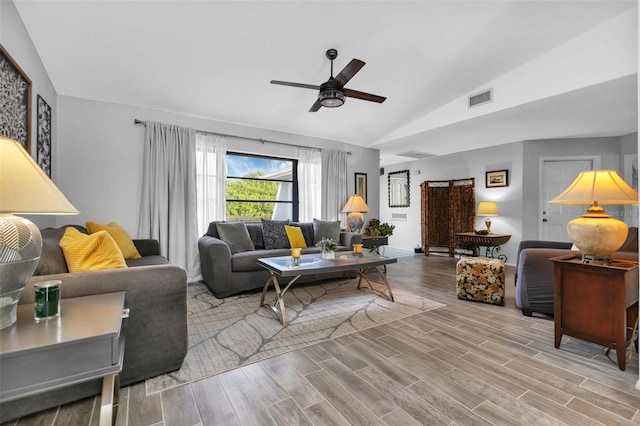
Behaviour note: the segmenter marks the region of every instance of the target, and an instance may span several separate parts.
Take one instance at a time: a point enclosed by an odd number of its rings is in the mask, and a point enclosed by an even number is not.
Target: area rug
[[[270,309],[259,306],[260,293],[245,294],[222,299],[215,298],[203,283],[190,284],[188,290],[189,351],[180,370],[146,380],[147,395],[182,385],[307,346],[441,307],[446,305],[398,290],[393,290],[395,302],[391,302],[367,289],[356,289],[356,279],[344,279],[292,287],[285,296],[288,325],[283,327]],[[270,302],[276,296],[272,290],[265,299]]]

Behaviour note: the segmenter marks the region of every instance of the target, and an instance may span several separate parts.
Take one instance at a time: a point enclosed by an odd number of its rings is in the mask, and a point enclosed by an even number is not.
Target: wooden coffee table
[[[257,263],[268,270],[270,275],[263,288],[260,306],[265,306],[271,309],[278,318],[283,326],[287,325],[284,297],[289,288],[301,277],[307,275],[328,273],[353,270],[357,271],[359,277],[357,288],[361,287],[363,280],[367,282],[369,288],[373,291],[393,302],[394,300],[392,292],[383,269],[387,264],[396,263],[397,258],[383,256],[373,253],[354,254],[353,252],[337,252],[335,259],[328,260],[322,258],[320,254],[313,254],[303,255],[299,266],[293,266],[292,258],[288,256],[265,258],[258,259]],[[386,293],[378,292],[372,285],[365,273],[372,270],[377,273],[385,287]],[[266,292],[272,284],[276,292],[276,297],[273,303],[265,303]],[[281,288],[277,277],[291,279],[284,288]]]

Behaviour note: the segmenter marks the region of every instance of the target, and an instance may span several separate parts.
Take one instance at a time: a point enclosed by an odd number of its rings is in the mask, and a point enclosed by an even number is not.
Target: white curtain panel
[[[307,148],[299,148],[298,174],[299,196],[299,220],[302,222],[310,222],[315,218],[322,218],[322,154],[320,150]]]
[[[328,220],[339,220],[344,223],[341,211],[347,200],[347,155],[346,151],[329,149],[322,149],[322,181],[323,219]]]
[[[151,238],[159,240],[161,253],[172,263],[185,267],[190,282],[197,280],[200,275],[200,269],[197,245],[198,236],[196,206],[196,169],[195,130],[161,123],[147,122],[145,132],[143,162],[143,181],[138,238]]]
[[[226,162],[227,140],[225,136],[197,132],[195,137],[196,143],[197,198],[198,235],[205,235],[210,221],[221,221],[226,219]]]

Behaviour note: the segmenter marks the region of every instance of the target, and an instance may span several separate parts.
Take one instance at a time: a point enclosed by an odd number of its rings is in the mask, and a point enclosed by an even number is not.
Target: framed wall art
[[[498,171],[494,171],[486,172],[486,188],[501,187],[508,187],[508,170],[500,170]]]
[[[366,204],[367,201],[367,173],[355,173],[355,194],[361,196],[364,200]]]
[[[30,136],[31,108],[31,81],[24,72],[7,52],[1,44],[0,47],[0,110],[4,112],[0,117],[0,135],[13,139],[21,143],[27,152],[31,153]]]
[[[37,97],[37,162],[45,173],[51,178],[51,167],[52,129],[51,107],[46,102],[39,94]]]

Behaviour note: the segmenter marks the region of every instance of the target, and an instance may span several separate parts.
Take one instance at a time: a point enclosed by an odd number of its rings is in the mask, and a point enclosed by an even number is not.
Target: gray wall
[[[601,158],[601,169],[616,169],[622,177],[624,176],[621,164],[621,137],[611,137],[607,138],[586,138],[525,141],[523,155],[526,160],[524,164],[522,196],[523,209],[523,223],[529,224],[523,231],[523,239],[538,239],[538,220],[541,206],[538,206],[539,195],[540,163],[541,159],[550,157],[569,158],[579,156],[596,156]],[[637,138],[637,133],[625,137],[625,149],[632,153],[633,143],[629,141]],[[609,210],[617,211],[618,207],[613,207]],[[637,142],[634,149],[637,154]]]
[[[194,128],[198,130],[258,138],[309,147],[342,149],[353,152],[348,158],[348,193],[354,193],[354,172],[363,172],[371,176],[378,176],[379,151],[331,141],[258,129],[176,114],[70,97],[60,96],[58,100],[59,112],[59,142],[56,147],[59,160],[57,165],[59,187],[81,212],[80,216],[73,219],[75,223],[83,223],[88,220],[100,222],[116,221],[133,235],[137,235],[141,193],[144,126],[134,124],[134,119],[155,121]],[[229,150],[288,157],[297,157],[298,148],[284,145],[254,142],[241,142],[229,146]],[[369,179],[369,204],[373,214],[378,215],[379,194],[378,179]],[[69,222],[69,218],[58,217],[58,226]]]
[[[57,104],[57,94],[15,7],[12,1],[0,1],[0,42],[19,66],[20,66],[32,83],[31,92],[31,150],[32,156],[36,159],[37,147],[37,95],[41,96],[52,108],[52,145],[57,145],[57,127],[56,123],[58,111]],[[55,225],[55,216],[28,216],[28,218],[41,227],[51,226]],[[56,152],[52,152],[52,159],[54,166],[52,170],[52,180],[57,183],[57,171],[55,167],[57,160]]]
[[[384,176],[380,176],[381,194],[381,221],[396,224],[394,235],[390,237],[390,245],[397,248],[412,249],[420,243],[421,203],[420,185],[423,181],[475,178],[475,193],[476,203],[480,201],[494,201],[498,203],[500,215],[492,220],[492,232],[512,235],[511,240],[501,248],[501,252],[507,256],[509,264],[514,264],[518,245],[522,235],[522,204],[521,200],[523,159],[523,144],[518,142],[454,154],[418,160],[386,167]],[[410,208],[388,208],[388,172],[409,169],[411,173],[410,179],[411,199]],[[485,172],[505,169],[509,171],[509,186],[504,188],[485,188]],[[407,222],[392,220],[392,213],[407,213]],[[476,229],[485,229],[484,218],[477,218]],[[366,220],[374,216],[367,214]]]

